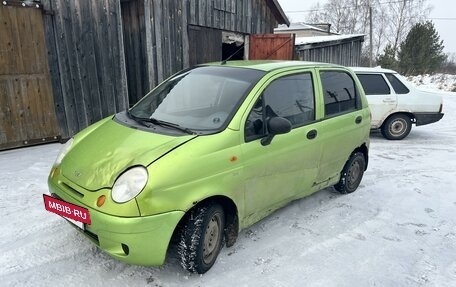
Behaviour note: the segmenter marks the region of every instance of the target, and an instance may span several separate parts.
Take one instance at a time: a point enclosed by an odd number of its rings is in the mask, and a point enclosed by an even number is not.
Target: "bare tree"
[[[413,25],[426,19],[431,10],[427,0],[328,0],[323,4],[318,4],[313,7],[307,18],[309,23],[317,23],[326,22],[332,24],[333,32],[339,33],[350,34],[358,33],[369,35],[369,6],[372,6],[373,20],[373,48],[374,56],[380,54],[387,45],[391,45],[396,53],[400,45]],[[363,47],[369,47],[369,37],[366,37],[366,45]]]
[[[326,22],[332,24],[333,31],[337,33],[360,33],[360,29],[363,32],[368,30],[368,26],[364,26],[364,22],[368,22],[368,5],[366,5],[367,0],[331,0],[323,5],[317,4],[312,8],[313,12],[308,17],[309,21],[314,23],[321,22]]]
[[[385,4],[387,11],[389,22],[388,30],[389,34],[388,36],[389,40],[388,44],[390,44],[397,53],[400,43],[404,41],[409,31],[416,23],[424,21],[430,13],[431,9],[427,4],[427,0],[403,0],[401,1],[390,1],[390,3]]]
[[[378,6],[373,8],[373,23],[375,23],[373,31],[373,39],[374,55],[379,55],[383,50],[386,46],[388,35],[388,29],[387,27],[389,22],[387,9],[381,9],[380,10]]]

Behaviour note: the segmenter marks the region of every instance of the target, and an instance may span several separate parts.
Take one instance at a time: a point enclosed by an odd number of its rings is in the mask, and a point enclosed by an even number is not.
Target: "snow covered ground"
[[[42,194],[47,190],[47,175],[61,145],[52,144],[0,152],[0,213],[2,222],[0,226],[0,286],[311,286],[456,286],[456,93],[444,93],[444,118],[438,123],[412,129],[411,134],[403,141],[387,141],[378,133],[371,134],[370,164],[360,187],[354,194],[340,195],[332,189],[326,189],[306,198],[294,202],[241,233],[234,247],[223,249],[214,267],[203,276],[189,274],[181,269],[172,251],[164,267],[154,268],[127,265],[114,260],[100,251],[88,240],[62,219],[44,210]]]
[[[407,78],[407,79],[416,85],[421,87],[439,89],[445,91],[456,92],[456,75],[447,74],[443,74],[439,73],[440,74],[411,76]]]

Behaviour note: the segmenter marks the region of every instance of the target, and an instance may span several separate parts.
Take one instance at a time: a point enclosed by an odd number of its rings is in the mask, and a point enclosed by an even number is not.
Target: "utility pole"
[[[372,12],[372,7],[369,0],[369,19],[370,25],[369,23],[370,29],[369,35],[370,34],[369,38],[370,37],[369,43],[370,41],[369,50],[370,55],[369,60],[369,66],[372,67],[373,63],[373,29]]]

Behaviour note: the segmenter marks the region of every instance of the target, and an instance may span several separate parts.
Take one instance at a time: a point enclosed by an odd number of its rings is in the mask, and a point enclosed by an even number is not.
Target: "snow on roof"
[[[288,27],[285,25],[279,25],[278,28],[275,28],[274,31],[280,31],[299,30],[314,30],[324,32],[328,32],[327,30],[316,27],[305,23],[299,22],[295,23],[291,23],[289,27]]]
[[[316,43],[327,42],[335,41],[353,38],[359,37],[363,37],[366,35],[364,34],[350,34],[346,35],[333,35],[323,36],[303,37],[297,37],[295,40],[295,45],[300,45]]]

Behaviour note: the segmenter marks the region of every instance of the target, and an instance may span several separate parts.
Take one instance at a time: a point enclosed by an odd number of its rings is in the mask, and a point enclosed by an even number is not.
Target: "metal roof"
[[[366,35],[364,34],[351,34],[347,35],[335,35],[304,37],[297,37],[295,40],[295,45],[303,45],[308,44],[319,43],[337,41],[353,38],[363,37]]]
[[[328,33],[328,31],[324,29],[320,28],[319,28],[315,26],[300,22],[295,22],[297,23],[292,23],[288,26],[284,25],[279,25],[278,28],[275,28],[274,31],[280,31],[299,30],[311,30],[323,32]],[[336,33],[331,33],[334,34]]]

